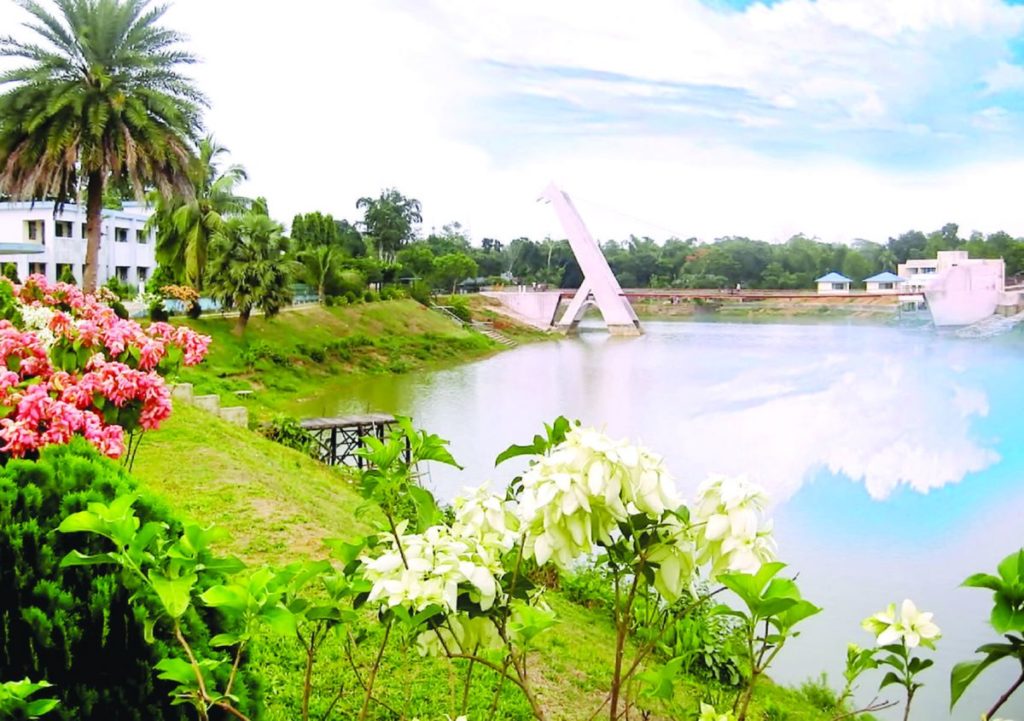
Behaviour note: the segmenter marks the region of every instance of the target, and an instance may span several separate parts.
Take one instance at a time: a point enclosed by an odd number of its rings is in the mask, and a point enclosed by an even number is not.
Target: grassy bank
[[[698,320],[704,319],[765,321],[780,320],[793,320],[809,322],[855,322],[887,324],[900,320],[895,298],[863,298],[855,296],[843,297],[823,297],[809,296],[798,298],[785,298],[738,302],[734,300],[689,300],[672,303],[667,300],[647,300],[633,303],[634,308],[641,320],[660,320],[665,319]]]
[[[147,436],[136,460],[135,473],[147,488],[193,519],[226,527],[231,533],[230,549],[254,566],[325,556],[324,538],[348,538],[367,533],[367,524],[355,516],[360,499],[350,486],[350,477],[194,408],[180,404],[164,428]],[[553,590],[548,597],[561,621],[542,637],[535,659],[535,682],[552,721],[584,721],[602,698],[611,672],[614,635],[610,620],[604,613],[578,606]],[[451,697],[465,668],[461,663],[421,659],[411,642],[398,642],[385,657],[381,675],[385,701],[425,720],[438,720],[455,708]],[[264,636],[254,642],[250,661],[263,679],[268,721],[291,721],[298,717],[302,672],[302,654],[295,639]],[[357,679],[344,658],[341,636],[327,642],[315,680],[313,718],[320,718],[339,689],[345,690],[330,719],[356,718],[360,696]],[[791,721],[825,721],[831,716],[815,707],[814,695],[765,683],[759,690],[752,719],[787,719]],[[714,694],[728,700],[727,692],[690,679],[679,685],[676,700],[683,715],[653,715],[651,719],[688,719],[700,700]],[[470,703],[470,720],[486,718],[496,679],[479,670]],[[368,640],[356,650],[356,659],[365,671],[381,629],[367,616],[362,624]],[[528,707],[511,687],[503,690],[505,712],[497,718],[528,720]],[[370,717],[383,720],[394,717],[382,712]]]
[[[208,358],[200,367],[183,370],[180,381],[193,383],[197,393],[218,394],[226,405],[247,404],[255,418],[265,417],[317,393],[325,382],[343,375],[363,374],[406,373],[440,364],[478,359],[503,348],[499,343],[411,300],[397,300],[339,307],[308,306],[290,309],[271,319],[255,316],[241,338],[233,333],[234,318],[211,317],[187,321],[190,326],[213,338]],[[502,325],[501,332],[514,340],[533,339],[538,333],[509,322]]]

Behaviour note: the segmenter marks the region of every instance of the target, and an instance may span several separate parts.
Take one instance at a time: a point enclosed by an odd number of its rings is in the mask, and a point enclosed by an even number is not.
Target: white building
[[[86,219],[84,206],[66,204],[60,213],[54,214],[54,202],[0,202],[0,264],[15,263],[21,280],[33,273],[42,273],[51,282],[58,280],[65,267],[69,265],[76,280],[81,284],[86,250]],[[137,203],[125,203],[123,210],[103,209],[98,266],[98,283],[103,284],[112,276],[133,285],[145,282],[156,268],[155,251],[155,231],[145,231],[145,225],[153,210]]]
[[[866,292],[877,293],[898,293],[902,292],[906,285],[906,280],[902,277],[887,271],[885,271],[865,279]]]
[[[850,291],[852,280],[834,271],[816,279],[818,294],[848,294]]]
[[[910,260],[898,265],[898,275],[907,280],[903,292],[919,292],[925,289],[936,276],[958,266],[969,266],[975,274],[980,273],[992,278],[1002,288],[1005,267],[1003,259],[970,259],[967,251],[957,250],[953,251],[939,251],[935,259],[920,259]]]

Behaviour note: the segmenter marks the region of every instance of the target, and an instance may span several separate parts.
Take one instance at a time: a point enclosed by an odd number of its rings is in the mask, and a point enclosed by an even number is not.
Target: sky
[[[164,23],[188,35],[188,48],[202,60],[188,71],[211,101],[206,127],[250,171],[247,194],[268,196],[272,214],[287,223],[295,213],[317,210],[356,221],[356,199],[392,186],[422,202],[425,232],[459,220],[474,239],[563,236],[554,213],[536,199],[550,181],[567,190],[596,238],[742,235],[774,241],[799,233],[829,241],[884,240],[912,228],[928,231],[955,221],[965,236],[973,229],[1024,235],[1024,141],[1024,7],[1001,0],[647,0],[635,3],[603,0],[342,0],[173,0]],[[0,30],[22,36],[23,11],[11,0],[0,0]]]

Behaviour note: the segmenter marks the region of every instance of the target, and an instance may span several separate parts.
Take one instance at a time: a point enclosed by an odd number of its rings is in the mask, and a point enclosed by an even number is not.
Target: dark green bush
[[[289,357],[280,349],[264,341],[257,341],[245,349],[240,355],[240,359],[246,366],[251,367],[255,366],[260,360],[266,360],[276,365],[286,365],[289,361]]]
[[[163,304],[162,300],[157,300],[150,305],[148,311],[150,321],[157,322],[167,322],[169,318],[169,314]]]
[[[313,346],[303,343],[298,343],[296,346],[296,351],[300,354],[305,356],[317,363],[323,363],[326,359],[326,348]]]
[[[3,263],[2,275],[16,284],[21,284],[18,274],[16,264],[12,262]]]
[[[297,418],[285,415],[278,415],[271,420],[260,425],[258,429],[261,435],[283,445],[311,456],[316,457],[315,450],[316,448],[314,438],[309,432],[302,428]]]
[[[130,316],[127,310],[123,304],[120,300],[116,300],[109,304],[111,308],[118,317],[124,319],[129,319]]]
[[[375,302],[380,300],[380,296],[374,291],[370,290],[365,290],[362,296],[363,301],[367,303]]]
[[[355,292],[351,291],[347,291],[344,295],[345,300],[349,304],[354,304],[359,301],[359,297]]]
[[[92,554],[107,550],[101,539],[55,533],[55,529],[67,515],[85,509],[89,502],[109,502],[116,496],[137,491],[135,483],[118,464],[100,456],[86,441],[78,440],[68,446],[52,446],[43,450],[38,460],[12,460],[0,470],[0,668],[6,678],[44,678],[54,685],[50,695],[60,697],[60,705],[46,718],[65,721],[177,721],[190,717],[183,707],[171,705],[168,695],[172,685],[156,680],[155,663],[178,651],[161,642],[168,637],[158,629],[156,644],[145,642],[143,624],[127,602],[132,592],[114,567],[99,566],[60,568],[60,560],[73,549]],[[184,619],[200,653],[212,658],[205,625],[214,633],[220,630],[212,613],[202,621],[193,609]],[[180,530],[180,524],[163,504],[144,497],[135,504],[143,522],[156,521]],[[241,698],[240,705],[258,716],[252,676],[243,669],[234,690]]]

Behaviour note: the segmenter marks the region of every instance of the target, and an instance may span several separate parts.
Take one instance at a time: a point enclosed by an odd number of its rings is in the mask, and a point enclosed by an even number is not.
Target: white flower
[[[416,641],[420,654],[424,656],[443,656],[446,650],[451,653],[474,654],[480,651],[499,649],[503,647],[503,642],[492,620],[485,616],[471,617],[465,614],[452,614],[447,618],[445,623],[435,630],[425,631],[418,636]]]
[[[567,433],[566,440],[545,457],[538,457],[524,475],[517,513],[526,535],[525,551],[541,564],[551,560],[562,568],[567,567],[577,558],[590,552],[597,541],[609,542],[619,522],[638,512],[655,519],[678,504],[672,481],[660,457],[641,447],[614,440],[594,429],[578,428]]]
[[[664,520],[661,532],[661,540],[652,546],[647,556],[648,561],[657,565],[654,576],[654,585],[659,594],[671,603],[680,597],[684,589],[688,588],[694,572],[696,546],[691,527],[685,525],[674,516],[669,516]]]
[[[934,641],[940,638],[940,628],[932,621],[933,613],[919,611],[912,600],[907,599],[902,602],[899,616],[897,618],[895,604],[890,604],[886,610],[874,614],[863,621],[862,627],[876,636],[876,642],[880,647],[901,642],[911,649],[921,645],[934,649]]]
[[[376,558],[364,558],[364,576],[373,584],[368,599],[392,607],[402,605],[418,611],[436,603],[450,612],[456,611],[460,587],[468,590],[470,598],[484,610],[491,608],[499,592],[498,578],[503,572],[499,548],[491,548],[473,538],[457,538],[449,527],[441,525],[429,527],[423,534],[404,534],[404,524],[399,527],[400,549],[389,533],[382,536],[388,549]]]
[[[55,311],[49,307],[41,305],[31,305],[21,304],[20,311],[24,324],[24,330],[33,331],[40,340],[43,346],[48,349],[52,346],[56,339],[50,327]]]
[[[762,489],[741,477],[736,478],[713,476],[700,486],[692,519],[697,529],[698,564],[709,564],[711,577],[727,571],[754,573],[764,563],[775,559],[776,546],[772,533],[772,524],[762,516],[768,500]]]
[[[513,504],[506,502],[504,498],[490,492],[485,485],[474,489],[469,489],[467,494],[455,498],[452,503],[455,515],[453,526],[453,535],[462,539],[474,539],[485,544],[495,546],[507,551],[514,547],[519,537],[520,524],[512,509]]]

